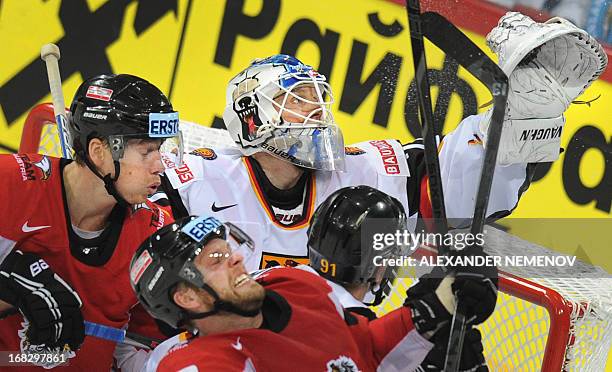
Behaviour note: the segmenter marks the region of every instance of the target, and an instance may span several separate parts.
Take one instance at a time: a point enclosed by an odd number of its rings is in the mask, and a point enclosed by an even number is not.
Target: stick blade
[[[500,83],[507,82],[507,77],[498,65],[494,62],[459,29],[444,17],[438,13],[432,12],[424,12],[422,16],[424,36],[444,52],[453,58],[462,66],[489,88],[491,89],[495,83]]]

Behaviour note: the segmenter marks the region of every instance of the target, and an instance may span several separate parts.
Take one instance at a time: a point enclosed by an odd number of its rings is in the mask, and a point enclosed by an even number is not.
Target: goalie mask
[[[230,134],[245,156],[264,151],[298,166],[321,170],[344,170],[344,144],[341,131],[335,123],[330,109],[333,102],[331,89],[325,77],[311,67],[290,56],[280,54],[264,59],[256,60],[248,67],[229,82],[223,119]]]
[[[399,230],[403,231],[406,227],[406,216],[403,207],[399,201],[380,191],[368,186],[342,188],[329,196],[315,211],[308,232],[308,242],[310,265],[322,276],[341,285],[369,283],[370,289],[370,297],[374,297],[371,305],[379,305],[390,290],[397,274],[393,267],[378,266],[374,265],[375,257],[394,258],[401,254],[400,246],[395,245],[387,246],[381,249],[376,249],[370,244],[361,244],[371,239],[366,236],[369,232],[384,233],[394,233]]]
[[[96,175],[104,181],[107,191],[121,204],[127,204],[115,188],[114,183],[120,175],[120,161],[123,157],[125,148],[130,139],[160,139],[162,143],[161,151],[175,154],[180,165],[183,151],[182,138],[179,129],[179,119],[167,97],[156,87],[147,81],[135,76],[123,74],[121,75],[99,75],[86,80],[78,88],[70,107],[69,126],[75,152]],[[91,162],[88,155],[89,142],[95,137],[108,141],[115,167],[115,175],[102,175]]]
[[[227,302],[221,300],[215,291],[206,284],[202,273],[195,265],[194,260],[202,251],[204,246],[213,239],[222,239],[227,241],[232,252],[237,251],[254,249],[253,242],[250,237],[237,227],[230,223],[223,224],[214,217],[201,217],[189,216],[178,220],[174,223],[163,227],[142,243],[132,259],[130,266],[130,282],[140,302],[152,316],[165,322],[175,328],[183,326],[186,320],[202,318],[215,314],[221,311],[231,312],[244,316],[255,316],[259,311],[244,311]],[[180,282],[189,283],[208,292],[215,299],[214,310],[204,313],[189,313],[175,304],[172,298],[175,289]]]

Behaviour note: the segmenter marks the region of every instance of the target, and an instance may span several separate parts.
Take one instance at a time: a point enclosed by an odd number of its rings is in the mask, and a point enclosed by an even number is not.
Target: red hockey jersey
[[[99,246],[105,248],[96,262],[87,262],[87,257],[83,260],[75,259],[74,232],[68,228],[70,224],[63,189],[62,171],[68,161],[36,154],[0,155],[0,179],[2,183],[2,208],[0,214],[0,262],[14,248],[39,255],[49,264],[51,268],[75,289],[83,302],[82,310],[85,320],[120,328],[128,322],[130,308],[138,302],[129,282],[129,265],[134,252],[145,239],[160,227],[172,221],[171,216],[154,206],[148,204],[132,207],[129,211],[117,206],[111,214],[111,234],[103,236]],[[61,371],[110,371],[115,343],[87,336],[74,358],[69,359],[69,366]],[[23,346],[22,331],[24,327],[22,315],[13,315],[0,321],[0,351],[19,352]],[[39,367],[19,367],[23,370],[45,370]]]
[[[370,322],[365,318],[358,315],[346,315],[325,280],[314,274],[299,269],[279,267],[265,271],[257,279],[266,289],[267,294],[262,311],[266,320],[261,328],[236,331],[195,338],[186,343],[180,343],[160,362],[158,371],[294,371],[374,371],[379,367],[383,370],[401,370],[412,371],[417,367],[431,348],[432,344],[420,336],[414,328],[409,310],[401,308],[379,319]]]

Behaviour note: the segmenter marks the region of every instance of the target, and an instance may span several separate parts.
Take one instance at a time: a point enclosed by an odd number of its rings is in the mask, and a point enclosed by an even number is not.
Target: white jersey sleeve
[[[152,352],[137,348],[131,345],[122,343],[117,343],[113,357],[118,368],[123,372],[140,372],[145,371],[145,367],[147,363],[148,359]]]
[[[485,152],[478,134],[478,124],[482,115],[468,117],[462,121],[456,129],[444,137],[438,148],[441,174],[447,218],[451,219],[450,227],[463,227],[473,215],[476,196],[480,180],[480,173]],[[515,164],[507,166],[496,166],[486,217],[495,219],[506,216],[517,206],[519,198],[529,185],[535,169],[535,164]],[[421,217],[431,217],[431,203],[428,191],[428,180],[424,155],[424,147],[422,139],[418,139],[413,142],[403,146],[410,173],[407,182],[408,205],[411,215],[416,209]]]
[[[481,115],[465,118],[454,131],[444,137],[439,150],[440,156],[440,165],[447,218],[452,219],[463,220],[470,219],[473,215],[484,155],[485,151],[477,134]],[[496,165],[487,212],[487,218],[500,218],[509,214],[515,208],[522,193],[527,189],[534,167],[527,164],[515,164],[506,166]]]
[[[417,216],[429,217],[427,212],[431,212],[431,203],[428,190],[423,140],[419,139],[401,146],[398,141],[389,139],[363,142],[347,147],[346,157],[347,173],[338,172],[330,177],[331,189],[360,184],[372,186],[398,199],[404,206],[409,217],[408,228],[413,228]],[[447,218],[453,219],[452,227],[459,227],[473,215],[477,190],[485,151],[478,135],[478,126],[482,114],[464,119],[455,130],[444,137],[439,147],[440,166]],[[488,218],[500,218],[508,214],[517,206],[520,196],[527,188],[535,166],[526,164],[515,164],[507,166],[496,166],[494,178],[487,213]]]
[[[187,332],[183,332],[167,339],[150,351],[139,349],[131,345],[120,343],[117,344],[114,354],[117,366],[123,372],[155,372],[161,360],[172,350],[182,347],[193,336]]]
[[[193,336],[187,332],[183,332],[166,340],[160,344],[152,351],[150,353],[143,370],[145,372],[155,372],[161,360],[172,350],[176,348],[179,348],[186,343]]]

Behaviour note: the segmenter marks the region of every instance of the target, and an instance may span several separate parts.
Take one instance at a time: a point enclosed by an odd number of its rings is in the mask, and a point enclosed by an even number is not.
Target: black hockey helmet
[[[130,265],[130,282],[140,302],[153,317],[163,321],[175,328],[182,326],[186,320],[206,317],[222,311],[234,312],[245,316],[253,316],[257,313],[245,312],[235,308],[232,304],[222,301],[214,290],[206,284],[201,273],[194,264],[195,258],[199,255],[206,244],[216,238],[227,240],[233,250],[240,249],[242,245],[246,245],[248,249],[253,249],[252,240],[243,232],[234,225],[229,223],[225,224],[213,217],[203,217],[189,216],[180,219],[171,224],[161,228],[140,245],[133,258]],[[172,297],[177,285],[182,282],[187,282],[210,293],[216,299],[214,310],[204,313],[193,314],[187,312],[175,304]]]
[[[377,256],[388,258],[397,257],[401,252],[397,245],[386,246],[378,250],[371,244],[363,244],[372,233],[393,233],[406,228],[406,216],[403,206],[397,199],[369,186],[344,187],[330,195],[314,212],[308,232],[308,242],[310,265],[325,278],[341,285],[371,283],[371,290],[375,297],[372,305],[378,305],[389,291],[396,272],[390,267],[376,266],[373,259]],[[382,282],[376,283],[381,278]]]
[[[103,179],[109,192],[120,202],[124,202],[114,189],[113,183],[119,176],[119,161],[123,156],[126,143],[130,138],[144,139],[148,138],[173,139],[172,144],[168,146],[168,150],[176,148],[175,153],[180,157],[182,153],[182,141],[180,137],[178,113],[173,108],[167,97],[156,86],[141,78],[126,74],[116,75],[111,74],[95,76],[86,80],[79,86],[71,104],[69,126],[74,149],[77,154],[96,175]],[[108,140],[115,166],[115,177],[101,175],[90,162],[88,156],[88,144],[94,137]]]
[[[75,151],[85,158],[87,154],[88,142],[94,138],[106,138],[110,139],[116,136],[123,136],[135,138],[166,138],[175,136],[178,132],[178,113],[173,108],[167,97],[156,86],[141,78],[127,74],[115,75],[111,74],[95,76],[83,82],[79,87],[73,99],[70,109],[70,127]],[[169,114],[164,117],[169,121],[163,126],[150,126],[150,114]],[[120,159],[123,153],[122,143],[110,142],[114,160]]]

